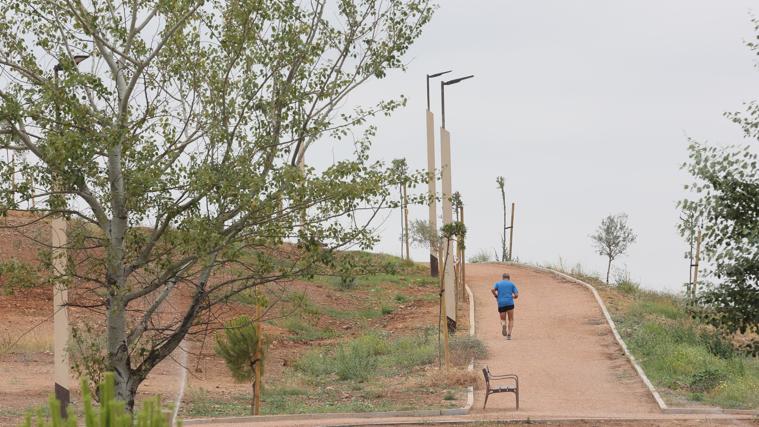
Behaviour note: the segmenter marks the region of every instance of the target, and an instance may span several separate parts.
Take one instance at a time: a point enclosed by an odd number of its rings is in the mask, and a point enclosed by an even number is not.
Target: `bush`
[[[11,294],[17,289],[24,288],[30,288],[35,286],[41,282],[36,270],[32,266],[14,259],[0,262],[0,282],[4,285],[6,293]]]
[[[711,391],[721,384],[726,379],[726,374],[721,370],[710,367],[706,367],[693,374],[693,375],[689,384],[690,391],[697,393],[702,393]]]
[[[340,380],[355,380],[359,382],[363,382],[373,375],[378,366],[377,356],[373,354],[374,348],[364,342],[356,340],[348,344],[339,346],[336,351],[334,360],[335,366],[335,372]]]
[[[489,253],[485,250],[483,249],[478,252],[469,258],[469,262],[472,263],[484,263],[489,262],[492,260]]]
[[[131,427],[135,425],[142,427],[170,427],[169,419],[162,413],[160,401],[158,397],[147,399],[141,409],[135,412],[134,416],[126,411],[124,402],[115,398],[114,374],[109,372],[104,375],[104,380],[99,387],[101,404],[99,408],[93,407],[91,394],[85,380],[82,381],[82,396],[84,408],[84,426],[89,427]],[[78,425],[75,413],[70,407],[68,411],[68,420],[63,420],[60,415],[61,405],[57,399],[51,396],[48,408],[52,419],[46,419],[39,412],[34,423],[32,415],[28,414],[23,425],[27,427],[37,426],[42,427],[74,427]],[[177,425],[181,426],[181,420],[177,420]]]
[[[449,343],[450,347],[451,360],[457,365],[468,365],[472,359],[484,359],[487,355],[487,349],[483,342],[476,337],[474,337],[467,335],[461,336],[454,336]]]

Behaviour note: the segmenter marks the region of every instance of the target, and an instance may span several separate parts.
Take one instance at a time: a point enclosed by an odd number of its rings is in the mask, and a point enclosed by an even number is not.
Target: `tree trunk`
[[[609,257],[607,266],[606,281],[607,286],[609,284],[610,266],[611,268],[612,259],[613,258]]]
[[[131,412],[134,406],[135,394],[139,382],[133,377],[130,364],[128,348],[126,344],[126,304],[122,296],[112,294],[109,300],[109,305],[107,313],[107,332],[106,336],[107,344],[107,368],[114,372],[115,380],[115,394],[116,398],[125,402],[127,410]],[[118,284],[114,287],[118,290]]]

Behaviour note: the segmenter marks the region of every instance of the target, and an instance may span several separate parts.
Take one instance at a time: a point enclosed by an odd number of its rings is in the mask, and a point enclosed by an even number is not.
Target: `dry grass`
[[[7,331],[0,333],[0,356],[8,354],[29,354],[47,352],[52,352],[53,348],[53,337],[48,331],[42,330],[34,330],[19,338],[17,333]]]

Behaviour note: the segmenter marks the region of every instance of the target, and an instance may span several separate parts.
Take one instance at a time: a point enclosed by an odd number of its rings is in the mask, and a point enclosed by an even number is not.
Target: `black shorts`
[[[513,305],[500,306],[498,307],[498,311],[499,313],[506,312],[510,310],[513,310],[515,306],[512,304]]]

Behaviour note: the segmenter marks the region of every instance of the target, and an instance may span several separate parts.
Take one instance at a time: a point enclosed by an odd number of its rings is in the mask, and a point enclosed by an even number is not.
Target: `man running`
[[[510,276],[507,272],[502,275],[502,280],[494,284],[491,290],[498,303],[498,310],[502,326],[502,335],[506,336],[507,340],[511,340],[511,336],[514,323],[514,300],[518,298],[518,290],[514,283],[510,281]],[[508,314],[508,325],[506,320]]]

